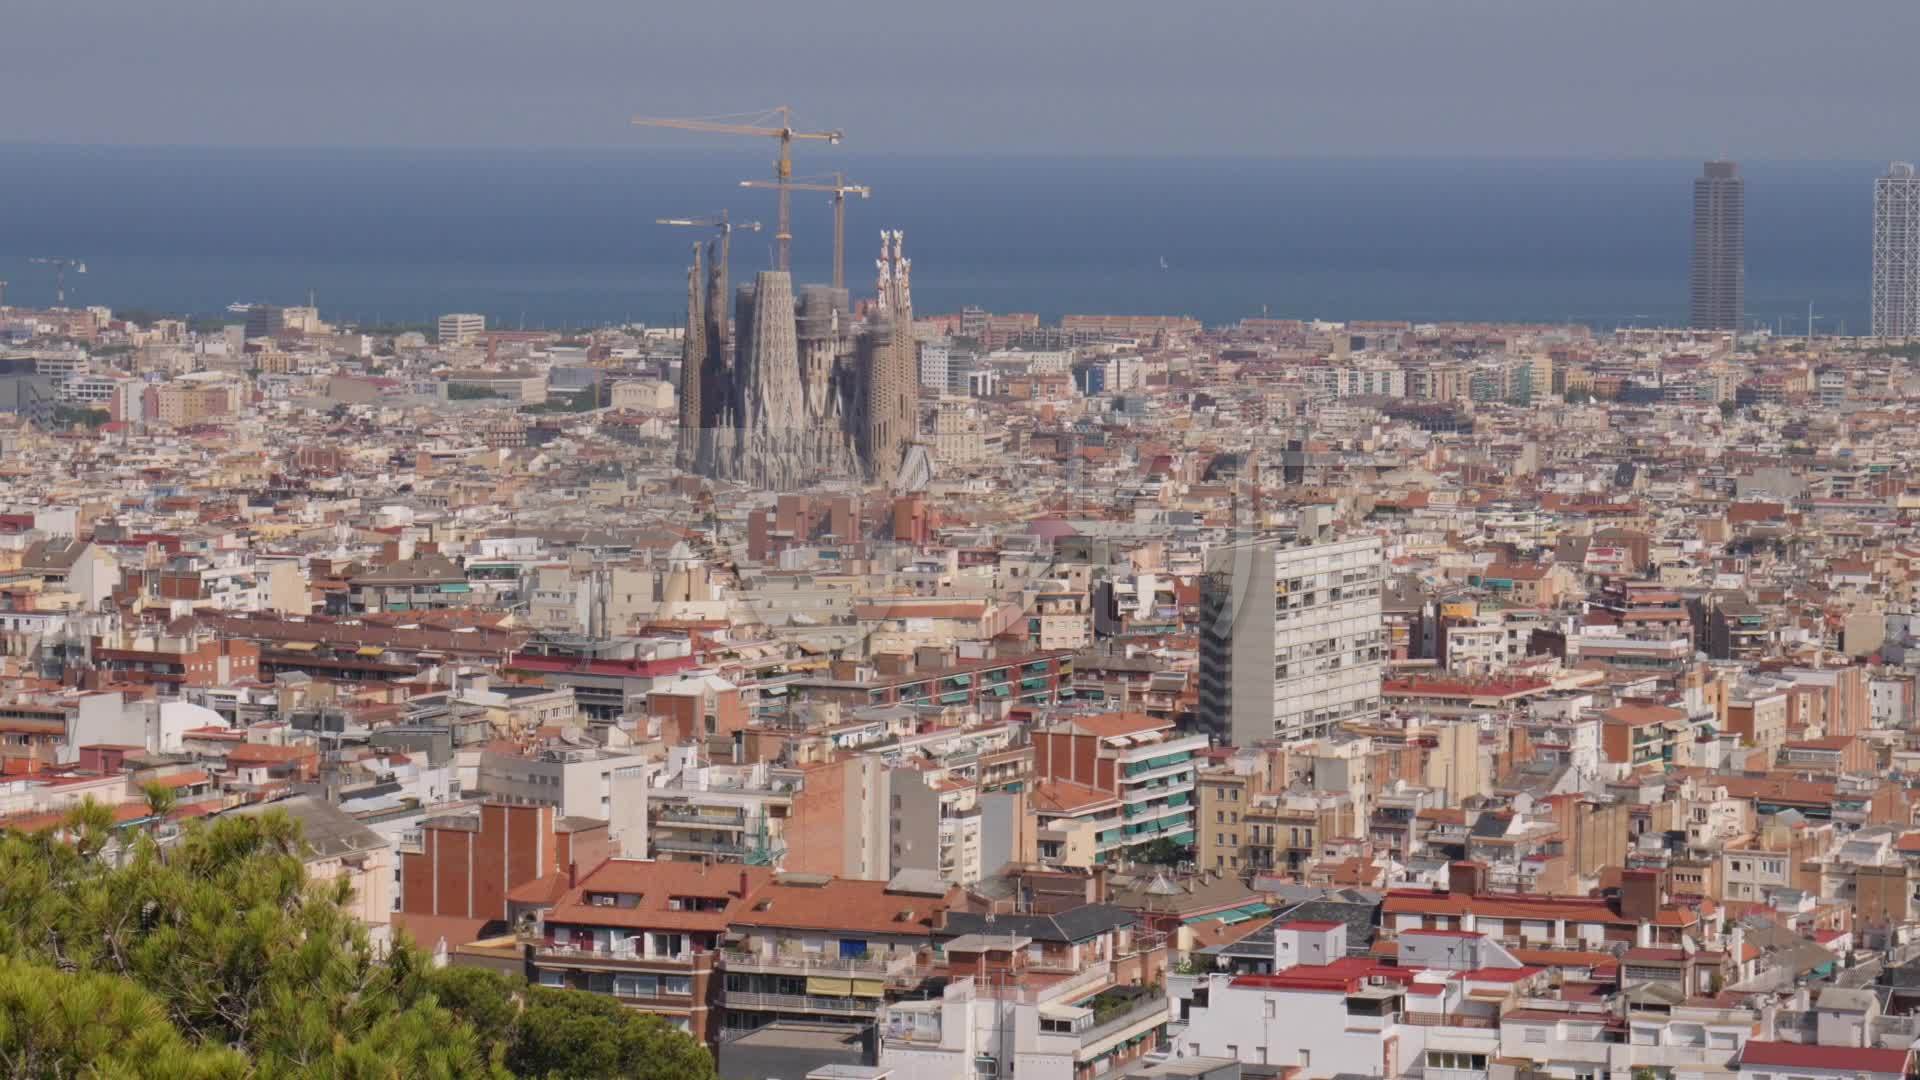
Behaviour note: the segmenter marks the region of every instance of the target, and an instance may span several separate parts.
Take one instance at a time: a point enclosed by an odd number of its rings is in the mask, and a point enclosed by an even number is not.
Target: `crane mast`
[[[760,113],[706,118],[664,118],[634,117],[633,125],[708,133],[775,138],[778,142],[774,183],[778,188],[778,222],[776,232],[777,270],[790,271],[791,216],[790,211],[790,192],[792,181],[791,148],[795,140],[810,140],[838,144],[844,136],[842,130],[798,131],[792,125],[792,108],[784,104]]]
[[[848,184],[841,172],[832,174],[831,183],[791,181],[785,183],[750,180],[741,180],[741,186],[748,188],[779,188],[783,201],[788,191],[813,191],[828,192],[833,194],[834,224],[833,270],[832,284],[835,289],[845,288],[844,265],[845,202],[847,194],[855,194],[864,199],[870,197],[871,187]]]

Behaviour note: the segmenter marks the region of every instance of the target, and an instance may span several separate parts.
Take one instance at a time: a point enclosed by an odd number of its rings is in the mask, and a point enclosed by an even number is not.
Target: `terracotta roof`
[[[1752,1065],[1775,1066],[1843,1072],[1871,1072],[1904,1075],[1913,1050],[1889,1050],[1749,1040],[1745,1045],[1739,1059],[1742,1066]]]
[[[886,882],[842,879],[813,883],[802,877],[786,875],[755,891],[751,905],[732,919],[733,925],[891,934],[931,935],[931,913],[946,906],[941,898],[888,893]]]
[[[1031,805],[1036,812],[1072,813],[1106,803],[1116,803],[1119,799],[1112,793],[1066,780],[1045,780],[1035,784],[1031,793]]]
[[[1131,735],[1174,727],[1172,720],[1156,718],[1140,713],[1111,712],[1087,716],[1075,716],[1066,722],[1083,733],[1105,738]]]
[[[747,910],[755,896],[772,879],[772,872],[762,867],[614,859],[602,864],[556,902],[547,917],[548,923],[622,927],[668,931],[701,931],[724,932],[729,924]],[[592,905],[584,900],[587,893],[619,893],[639,895],[639,903],[633,907]],[[669,910],[669,898],[683,896],[723,901],[718,911]]]

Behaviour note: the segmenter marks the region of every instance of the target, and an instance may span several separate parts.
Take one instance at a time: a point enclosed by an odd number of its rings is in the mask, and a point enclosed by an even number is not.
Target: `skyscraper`
[[[1340,722],[1378,717],[1385,645],[1381,605],[1383,546],[1377,537],[1301,546],[1274,540],[1221,546],[1209,552],[1201,593],[1198,715],[1200,722],[1237,745],[1324,735]]]
[[[1705,163],[1703,174],[1694,181],[1693,240],[1690,279],[1690,325],[1696,329],[1739,330],[1744,312],[1744,183],[1735,162],[1712,161]]]
[[[1894,162],[1875,185],[1871,311],[1872,334],[1878,337],[1920,337],[1920,180],[1912,163]]]

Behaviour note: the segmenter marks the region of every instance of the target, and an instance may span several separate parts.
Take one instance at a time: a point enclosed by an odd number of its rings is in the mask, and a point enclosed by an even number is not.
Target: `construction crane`
[[[740,186],[748,188],[779,188],[783,193],[794,190],[830,192],[833,196],[831,201],[834,210],[833,287],[837,290],[845,287],[844,266],[845,201],[848,194],[856,194],[863,199],[870,197],[871,187],[848,184],[841,172],[832,174],[830,183],[790,181],[786,182],[772,181],[742,180]]]
[[[66,273],[70,267],[77,274],[86,274],[86,264],[78,259],[63,257],[33,257],[29,261],[36,264],[51,265],[56,273],[57,299],[57,306],[62,308],[66,307],[65,279]]]
[[[759,113],[682,119],[636,117],[632,121],[634,125],[721,134],[776,138],[779,144],[774,178],[779,184],[776,269],[784,271],[790,270],[789,257],[791,230],[789,186],[792,180],[791,146],[795,140],[815,140],[837,145],[843,137],[842,131],[797,131],[791,126],[792,107],[783,105]]]
[[[720,241],[719,266],[723,279],[728,272],[728,262],[730,255],[730,233],[737,228],[757,232],[762,229],[762,224],[757,221],[735,223],[730,221],[727,210],[722,210],[716,216],[703,218],[655,218],[655,225],[683,227],[710,228],[715,230]]]

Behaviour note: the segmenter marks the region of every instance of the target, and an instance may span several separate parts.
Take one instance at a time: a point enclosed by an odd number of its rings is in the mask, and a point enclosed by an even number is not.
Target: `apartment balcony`
[[[1194,764],[1190,759],[1157,767],[1140,769],[1135,766],[1127,766],[1122,772],[1120,781],[1123,786],[1136,785],[1162,778],[1180,777],[1184,780],[1190,780]]]
[[[746,817],[744,810],[721,811],[692,807],[660,806],[655,815],[656,821],[669,823],[688,824],[703,827],[725,829],[745,829]]]
[[[880,998],[836,997],[727,991],[724,996],[724,1003],[727,1009],[761,1011],[806,1012],[845,1016],[873,1017],[885,1002]]]
[[[744,857],[748,850],[746,845],[739,843],[701,840],[671,836],[654,835],[652,842],[656,851],[714,855],[726,857]]]
[[[535,942],[533,946],[535,960],[558,966],[571,965],[626,967],[652,967],[683,970],[691,967],[694,957],[693,952],[667,953],[649,953],[635,945],[629,940],[606,946]]]
[[[402,831],[397,840],[396,849],[401,853],[424,854],[424,829],[415,828]]]
[[[1377,1033],[1385,1031],[1401,1021],[1401,1014],[1391,1013],[1371,1015],[1348,1013],[1345,1023],[1345,1031],[1352,1033]]]
[[[756,972],[780,974],[880,977],[899,977],[910,975],[915,970],[916,954],[911,952],[869,954],[863,957],[847,958],[785,949],[758,951],[725,951],[720,955],[728,972]]]
[[[1449,1014],[1417,1013],[1410,1012],[1400,1015],[1400,1022],[1407,1025],[1425,1027],[1446,1027],[1485,1030],[1498,1030],[1498,1021],[1497,1017],[1453,1013]]]
[[[1165,1024],[1172,1018],[1167,996],[1157,994],[1145,997],[1121,1011],[1080,1030],[1061,1032],[1042,1031],[1036,1037],[1036,1048],[1042,1053],[1074,1056],[1075,1060],[1083,1062],[1105,1052],[1116,1044],[1153,1030]]]

